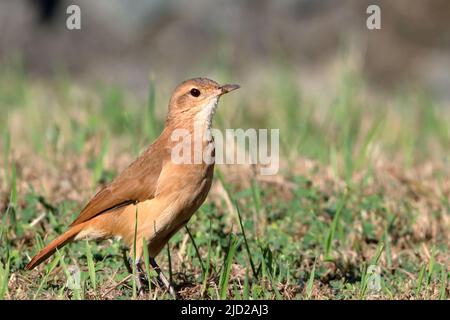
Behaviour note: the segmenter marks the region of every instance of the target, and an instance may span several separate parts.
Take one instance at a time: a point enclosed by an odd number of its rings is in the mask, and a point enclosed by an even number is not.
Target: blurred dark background
[[[34,76],[47,77],[59,72],[65,72],[81,80],[114,82],[138,90],[147,88],[149,73],[162,81],[209,74],[218,70],[230,74],[235,78],[250,78],[268,74],[273,66],[280,64],[288,65],[300,79],[320,84],[325,70],[330,70],[338,58],[348,53],[361,70],[374,90],[385,91],[405,86],[424,85],[437,99],[450,101],[450,0],[397,0],[393,1],[339,0],[284,0],[280,1],[258,0],[197,0],[185,1],[163,0],[137,0],[131,1],[115,0],[77,1],[55,0],[0,0],[0,63],[8,63],[12,57],[19,57],[26,71]],[[377,4],[381,7],[382,29],[373,31],[366,29],[366,9],[369,4]],[[78,4],[81,8],[82,30],[66,30],[66,7],[71,4]]]

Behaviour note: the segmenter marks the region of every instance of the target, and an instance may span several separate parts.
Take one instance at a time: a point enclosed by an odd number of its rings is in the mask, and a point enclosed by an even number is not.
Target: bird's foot
[[[153,268],[157,273],[159,281],[165,286],[168,292],[172,295],[174,299],[177,299],[177,295],[175,290],[171,283],[170,282],[166,277],[156,262],[154,258],[150,258],[150,263]]]
[[[145,295],[145,289],[150,285],[147,280],[145,275],[140,265],[140,263],[136,263],[135,265],[136,269],[136,273],[135,275],[138,293],[139,297],[140,295],[141,297]]]

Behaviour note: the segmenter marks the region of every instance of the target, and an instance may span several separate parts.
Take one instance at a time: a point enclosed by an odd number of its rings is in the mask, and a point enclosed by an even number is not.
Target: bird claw
[[[174,299],[177,299],[177,295],[175,290],[171,283],[170,282],[166,277],[156,262],[154,258],[150,258],[150,263],[154,270],[157,272],[158,276],[158,280],[165,286],[167,291],[172,295]]]
[[[165,287],[166,290],[174,299],[178,299],[177,294],[175,289],[168,279],[166,277],[159,267],[154,259],[150,259],[150,263],[153,268],[157,273],[158,277],[157,279],[159,287]],[[147,278],[139,262],[135,264],[137,273],[136,278],[138,293],[140,296],[144,295],[146,287],[150,287],[151,283]]]

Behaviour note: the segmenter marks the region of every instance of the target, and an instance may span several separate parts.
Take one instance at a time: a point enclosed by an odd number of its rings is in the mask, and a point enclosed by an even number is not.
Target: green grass
[[[91,249],[89,244],[87,240],[86,242],[86,253],[87,263],[90,281],[91,281],[91,284],[95,292],[97,291],[97,283],[96,272],[93,257]]]
[[[449,184],[450,126],[449,108],[436,103],[422,90],[405,90],[386,97],[371,95],[362,75],[344,65],[334,80],[335,93],[310,94],[295,82],[295,74],[281,65],[267,82],[243,84],[240,90],[222,99],[215,122],[219,128],[280,128],[282,166],[278,175],[264,178],[241,166],[218,166],[210,196],[186,227],[175,235],[157,259],[166,275],[170,274],[181,298],[196,299],[449,299],[449,268],[450,188]],[[0,200],[0,299],[138,299],[135,280],[123,264],[121,245],[119,241],[88,242],[82,241],[68,245],[45,264],[32,271],[24,271],[24,266],[40,247],[64,231],[99,185],[109,181],[158,135],[163,125],[168,98],[159,92],[169,92],[150,79],[148,97],[142,100],[121,88],[104,85],[86,89],[70,79],[40,82],[30,79],[18,62],[2,67],[0,74],[1,141]],[[376,266],[380,272],[381,291],[369,290],[369,266]],[[168,292],[153,286],[143,298],[172,299]],[[67,285],[73,265],[80,270],[80,289]],[[144,250],[144,269],[150,279],[156,277],[149,264],[148,251]],[[217,73],[232,81],[224,65]]]

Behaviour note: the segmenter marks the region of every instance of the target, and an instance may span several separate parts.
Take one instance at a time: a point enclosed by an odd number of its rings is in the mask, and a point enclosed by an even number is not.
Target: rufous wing
[[[109,184],[102,188],[86,205],[71,225],[74,226],[79,224],[118,207],[146,200],[153,198],[156,188],[156,184],[161,171],[163,159],[163,148],[158,148],[157,144],[153,144],[127,168]]]

